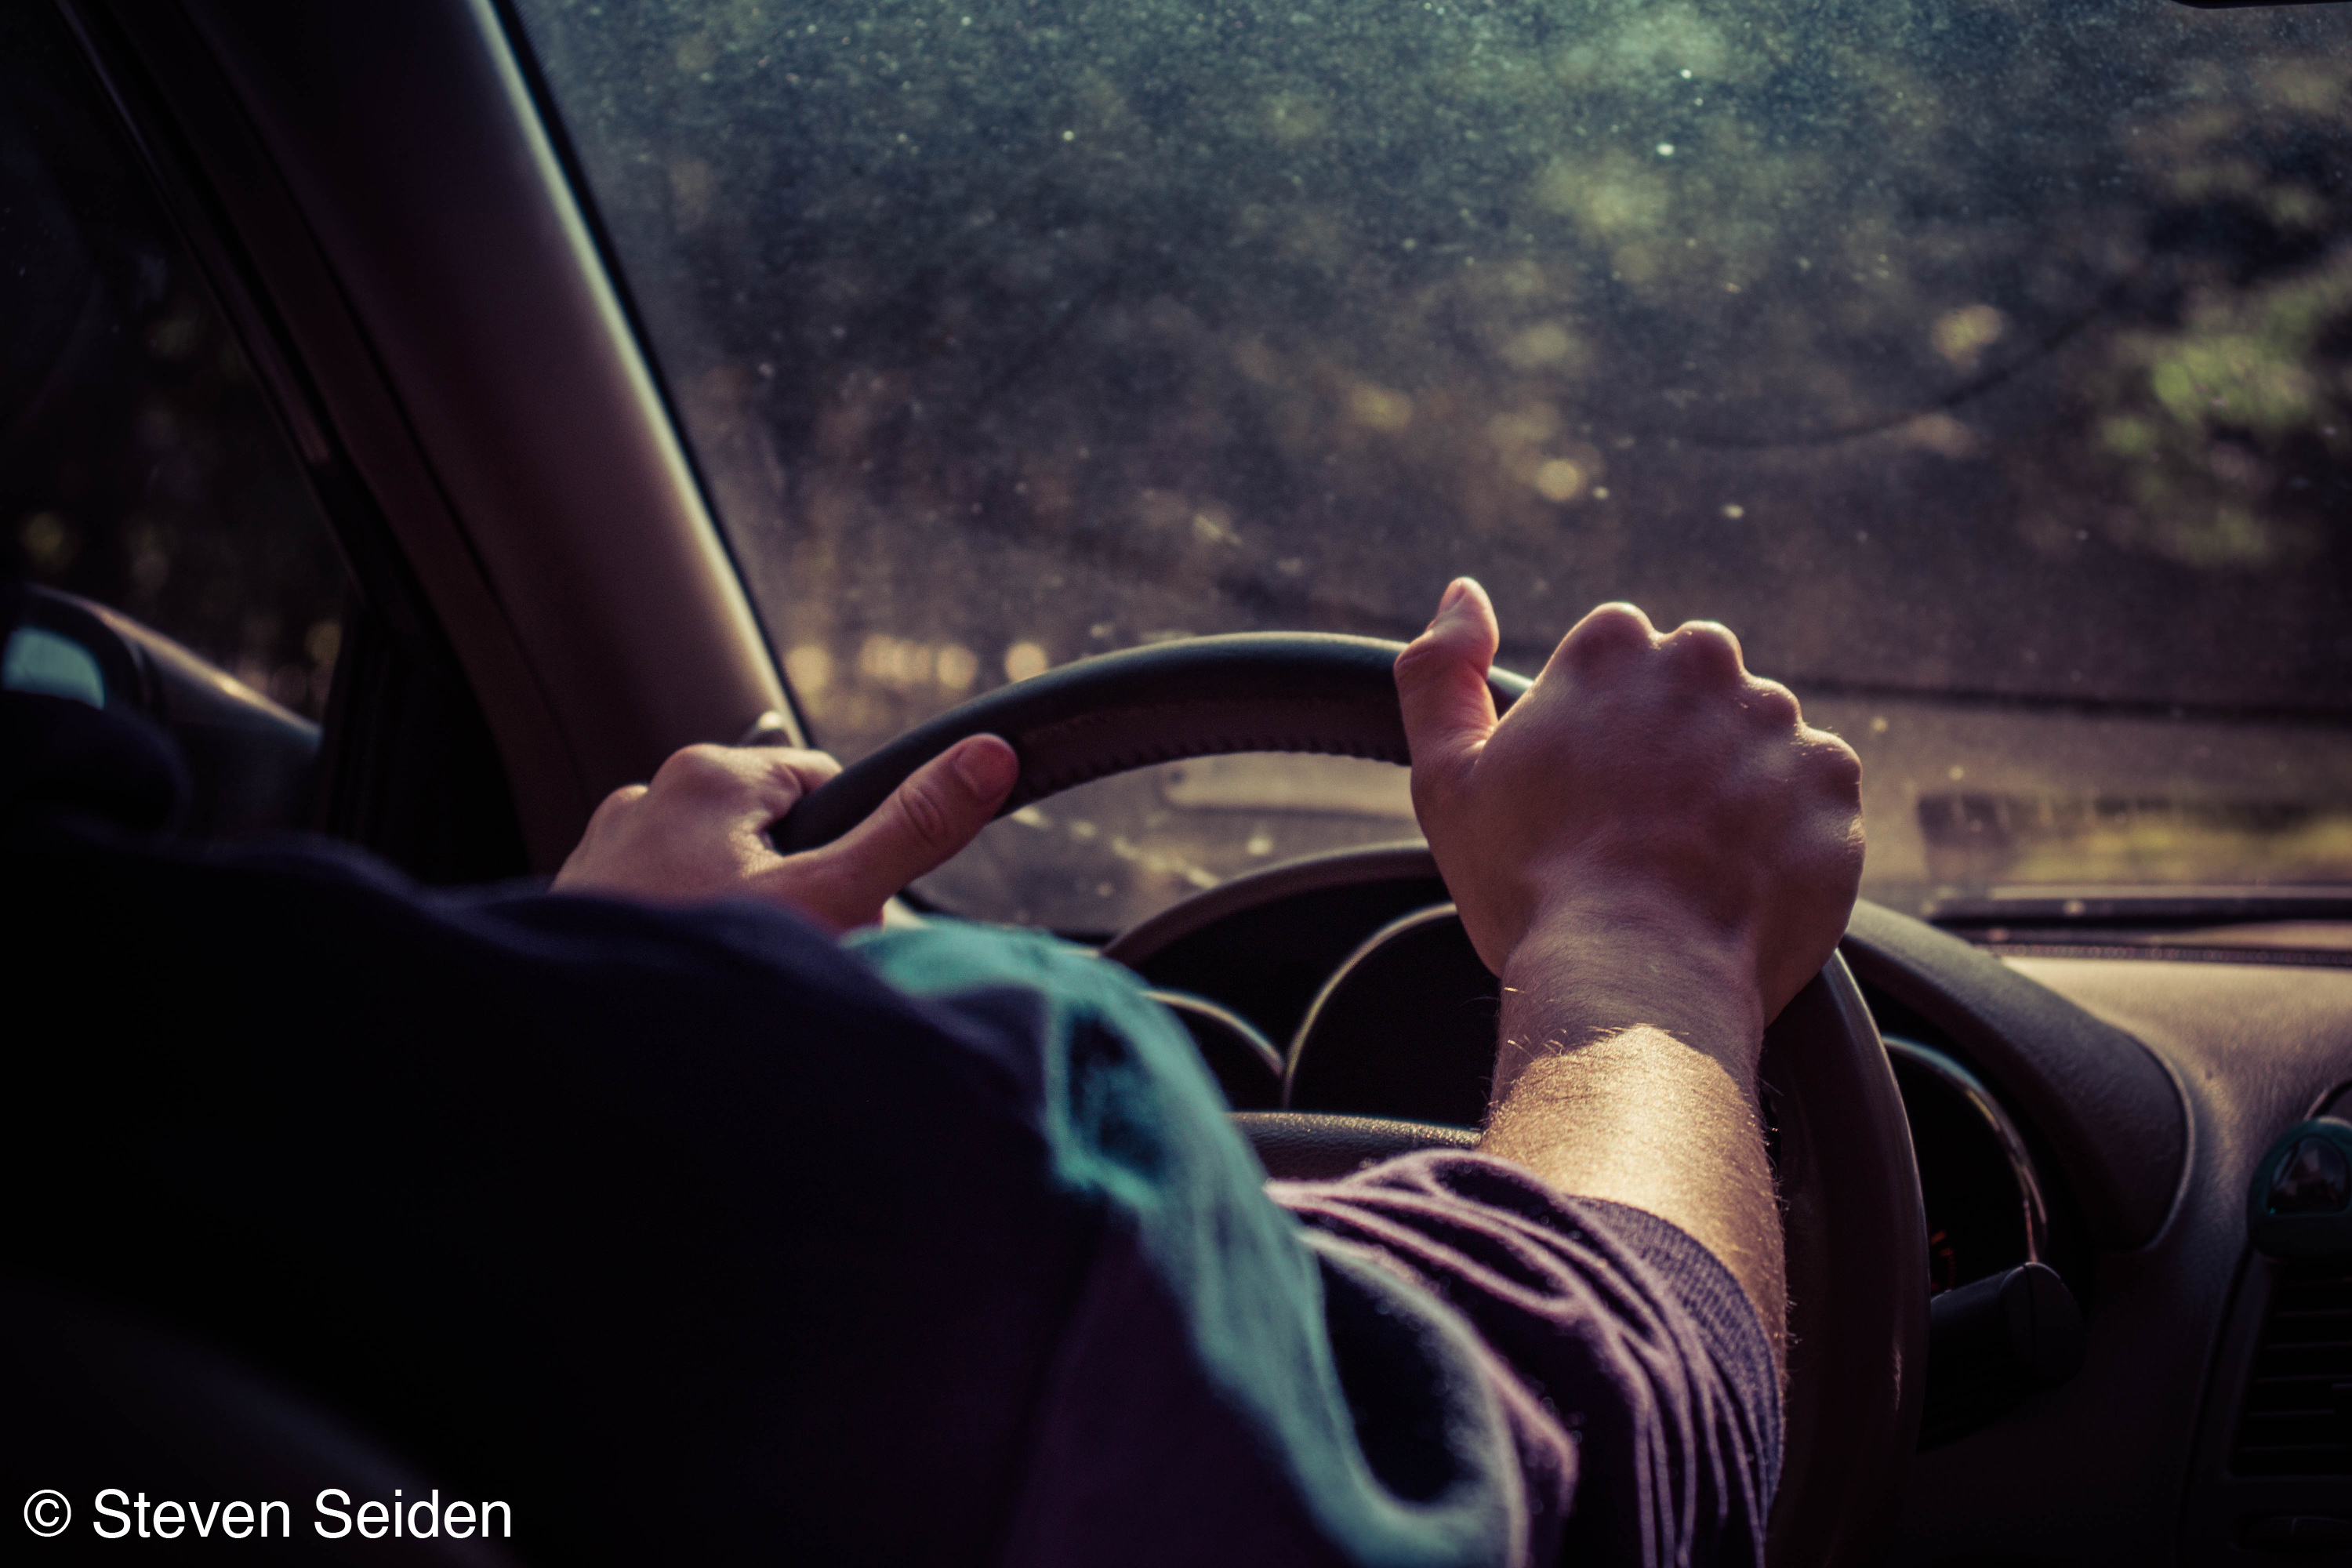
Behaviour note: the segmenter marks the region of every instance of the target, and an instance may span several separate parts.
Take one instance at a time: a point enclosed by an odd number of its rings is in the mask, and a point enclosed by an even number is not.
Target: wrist
[[[1573,1051],[1634,1027],[1657,1027],[1719,1062],[1737,1082],[1751,1091],[1765,1021],[1752,942],[1745,931],[1727,930],[1673,901],[1621,897],[1555,900],[1532,919],[1503,965],[1503,1015],[1496,1087],[1498,1095],[1529,1061]]]

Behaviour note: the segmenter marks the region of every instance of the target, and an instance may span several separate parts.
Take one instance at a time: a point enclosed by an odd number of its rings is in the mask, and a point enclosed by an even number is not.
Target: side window
[[[352,596],[348,574],[296,458],[105,98],[48,6],[0,7],[0,545],[9,574],[104,604],[163,633],[296,713],[321,717]]]

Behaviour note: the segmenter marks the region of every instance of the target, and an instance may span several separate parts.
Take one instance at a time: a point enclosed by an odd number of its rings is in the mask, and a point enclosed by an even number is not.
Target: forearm
[[[1563,637],[1538,680],[1498,720],[1487,682],[1501,633],[1482,589],[1463,578],[1449,586],[1428,629],[1399,656],[1395,675],[1412,751],[1414,809],[1479,956],[1505,980],[1500,1047],[1484,1150],[1521,1165],[1562,1192],[1635,1206],[1679,1228],[1720,1259],[1748,1295],[1780,1362],[1787,1305],[1778,1201],[1765,1157],[1755,1075],[1764,1022],[1793,997],[1832,952],[1849,917],[1863,862],[1859,759],[1837,737],[1806,727],[1793,693],[1748,673],[1736,638],[1721,626],[1690,622],[1662,637],[1636,608],[1601,605]]]
[[[1481,1150],[1520,1164],[1564,1193],[1605,1199],[1642,1209],[1682,1228],[1728,1267],[1754,1304],[1780,1362],[1786,1307],[1781,1234],[1756,1095],[1755,1065],[1762,1023],[1729,958],[1622,925],[1604,937],[1552,934],[1523,942],[1507,965],[1495,1095]],[[1576,930],[1607,931],[1589,921]]]

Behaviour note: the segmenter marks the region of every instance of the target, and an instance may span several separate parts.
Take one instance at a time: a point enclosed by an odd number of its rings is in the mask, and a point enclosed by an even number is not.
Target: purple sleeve
[[[1271,1183],[1268,1193],[1303,1222],[1314,1246],[1373,1259],[1426,1289],[1458,1312],[1478,1336],[1491,1380],[1515,1434],[1535,1529],[1529,1562],[1617,1565],[1761,1563],[1766,1520],[1780,1462],[1780,1399],[1769,1345],[1754,1309],[1725,1266],[1680,1229],[1639,1209],[1558,1193],[1518,1167],[1486,1155],[1433,1151],[1390,1161],[1336,1183]]]

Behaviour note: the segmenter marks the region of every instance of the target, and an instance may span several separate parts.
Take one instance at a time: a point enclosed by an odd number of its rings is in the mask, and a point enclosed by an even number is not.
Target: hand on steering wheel
[[[1012,747],[992,734],[968,737],[913,771],[850,831],[821,847],[782,855],[769,837],[769,829],[804,797],[841,773],[840,763],[824,752],[791,748],[691,746],[670,756],[647,785],[625,786],[604,801],[552,884],[559,892],[606,894],[678,903],[745,897],[785,903],[836,933],[877,921],[886,900],[961,852],[1001,809],[1020,769]]]
[[[1832,957],[1853,905],[1863,862],[1858,760],[1840,740],[1803,726],[1793,695],[1745,671],[1737,642],[1724,627],[1693,622],[1664,637],[1632,605],[1601,605],[1568,633],[1531,690],[1498,721],[1485,683],[1499,634],[1484,589],[1465,578],[1451,584],[1430,627],[1400,656],[1396,675],[1412,749],[1415,810],[1468,935],[1503,989],[1484,1151],[1510,1159],[1565,1192],[1621,1202],[1667,1219],[1701,1242],[1740,1279],[1779,1353],[1788,1293],[1755,1073],[1765,1026]]]
[[[1584,616],[1562,640],[1528,697],[1498,720],[1486,680],[1500,636],[1485,590],[1466,577],[1451,584],[1430,627],[1399,657],[1396,677],[1412,751],[1414,811],[1480,958],[1499,976],[1531,934],[1568,935],[1584,949],[1577,990],[1589,999],[1621,991],[1635,1014],[1580,1020],[1601,1027],[1643,1021],[1673,1026],[1677,994],[1737,1005],[1745,1016],[1720,1022],[1749,1044],[1830,957],[1845,928],[1859,884],[1864,853],[1859,759],[1840,738],[1807,726],[1789,689],[1748,673],[1734,635],[1716,623],[1688,623],[1664,636],[1632,605],[1606,604]],[[1686,977],[1663,974],[1660,965],[1696,968]]]

